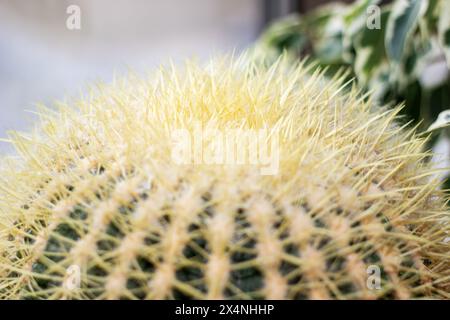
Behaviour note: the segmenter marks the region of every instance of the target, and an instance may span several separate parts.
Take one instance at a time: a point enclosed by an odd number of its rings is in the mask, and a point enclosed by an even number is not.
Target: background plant
[[[363,90],[373,92],[376,102],[381,105],[394,105],[405,102],[404,115],[424,131],[437,119],[439,114],[450,107],[450,84],[449,77],[450,55],[450,1],[442,0],[398,0],[388,4],[380,4],[380,0],[361,0],[349,5],[342,4],[337,2],[323,6],[303,16],[290,16],[272,24],[261,37],[256,49],[274,58],[284,51],[293,56],[309,55],[321,65],[327,67],[330,76],[343,67],[349,69],[349,75]],[[448,151],[450,142],[448,130],[441,130],[439,135],[435,135],[431,141],[431,146],[446,154],[447,162],[450,157]],[[440,117],[438,121],[446,121],[446,117]]]

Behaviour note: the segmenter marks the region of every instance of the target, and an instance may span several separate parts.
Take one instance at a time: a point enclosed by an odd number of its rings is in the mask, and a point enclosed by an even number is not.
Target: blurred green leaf
[[[369,6],[378,4],[381,0],[358,0],[353,4],[345,15],[344,17],[344,21],[347,26],[348,26],[357,19],[361,17],[366,17],[367,10]]]
[[[306,38],[302,31],[302,26],[300,17],[296,15],[288,17],[277,23],[272,24],[268,29],[262,36],[261,40],[266,46],[273,47],[281,51],[284,49],[288,49],[301,50],[306,42]]]
[[[334,64],[338,63],[342,63],[343,50],[342,39],[342,34],[337,34],[324,39],[317,45],[316,50],[316,55],[318,60],[322,63]]]
[[[326,30],[329,25],[332,25],[333,20],[342,16],[345,12],[346,7],[339,3],[330,3],[330,4],[319,7],[308,13],[307,15],[303,16],[304,20],[305,29],[308,33],[313,41],[324,36],[326,34],[330,34],[329,28]]]
[[[342,18],[343,22],[343,60],[351,64],[354,62],[355,58],[354,46],[355,38],[366,28],[368,16],[367,12],[367,8],[373,4],[379,1],[375,0],[358,0],[353,4],[348,7]]]
[[[443,0],[428,0],[429,2],[427,9],[423,17],[426,23],[426,27],[427,27],[430,34],[436,33],[440,14],[440,5],[442,1]]]
[[[438,29],[439,39],[445,53],[448,66],[450,67],[450,0],[444,0],[440,3],[442,7],[440,9],[443,14],[441,14],[438,25]]]
[[[355,40],[355,46],[356,56],[354,65],[356,74],[358,78],[363,84],[367,83],[374,73],[377,73],[386,61],[386,54],[384,44],[385,33],[387,21],[390,13],[389,10],[385,10],[381,13],[380,20],[381,29],[375,29],[363,28]]]
[[[425,12],[428,5],[428,0],[397,0],[394,4],[387,23],[387,28],[385,41],[386,49],[389,58],[395,63],[399,63],[403,57],[405,48],[410,37],[416,29],[419,19]]]
[[[435,130],[444,128],[450,126],[450,110],[445,110],[440,113],[435,121],[431,124],[427,130],[427,132],[430,132]]]

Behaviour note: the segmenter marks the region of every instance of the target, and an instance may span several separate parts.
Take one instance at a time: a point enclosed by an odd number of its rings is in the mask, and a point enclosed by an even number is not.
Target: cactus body
[[[4,161],[0,180],[0,298],[95,299],[235,298],[318,299],[449,297],[449,247],[444,241],[449,224],[449,215],[431,168],[423,161],[427,154],[422,151],[425,140],[415,135],[414,130],[397,123],[398,109],[371,108],[371,101],[354,90],[346,90],[338,77],[327,83],[319,72],[308,76],[308,67],[302,64],[290,68],[282,59],[269,68],[240,59],[213,60],[206,68],[189,62],[184,69],[163,69],[148,80],[132,77],[96,89],[95,93],[55,112],[43,112],[40,126],[33,135],[15,134],[13,140],[21,157]],[[267,129],[279,138],[279,171],[273,175],[261,175],[258,166],[251,164],[212,165],[203,163],[187,165],[173,163],[171,139],[173,132],[181,127],[193,131],[194,122],[223,131],[230,129]],[[373,268],[381,270],[380,288],[372,288],[367,281]],[[73,275],[70,270],[79,272],[79,283],[72,287]]]

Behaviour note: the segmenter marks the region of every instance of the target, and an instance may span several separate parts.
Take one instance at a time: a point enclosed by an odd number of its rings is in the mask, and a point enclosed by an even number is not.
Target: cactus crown
[[[370,96],[361,97],[356,89],[346,88],[339,76],[326,82],[321,73],[302,63],[291,67],[282,58],[269,68],[242,58],[213,59],[205,68],[188,61],[184,68],[163,68],[148,79],[131,76],[106,86],[100,85],[87,97],[68,105],[60,105],[59,111],[43,110],[39,127],[32,135],[15,133],[12,138],[19,154],[18,158],[5,159],[0,176],[0,298],[114,298],[379,298],[448,297],[448,245],[443,242],[448,228],[449,214],[430,167],[423,161],[427,154],[421,151],[425,141],[396,120],[399,109],[371,108]],[[197,123],[223,131],[230,129],[266,129],[279,137],[279,171],[273,175],[261,175],[256,165],[244,165],[173,164],[170,136],[179,128],[192,129]],[[367,285],[367,268],[373,264],[381,269],[381,288],[372,290]],[[79,266],[80,286],[73,288],[67,285],[70,266]]]

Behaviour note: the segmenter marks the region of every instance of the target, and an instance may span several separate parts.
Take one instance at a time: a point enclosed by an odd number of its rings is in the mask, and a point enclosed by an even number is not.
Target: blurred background
[[[147,70],[171,58],[176,61],[189,57],[207,58],[212,54],[235,50],[239,51],[251,45],[270,22],[293,12],[305,12],[326,1],[306,0],[129,0],[0,0],[0,138],[5,138],[8,130],[27,130],[32,124],[34,115],[24,110],[33,110],[38,102],[49,106],[54,101],[75,95],[93,81],[98,80],[109,82],[114,73],[125,73],[128,67],[138,71]],[[74,4],[80,8],[80,29],[69,29],[66,24],[74,11],[67,12],[67,8]],[[13,149],[8,143],[0,142],[0,154],[8,153]]]

